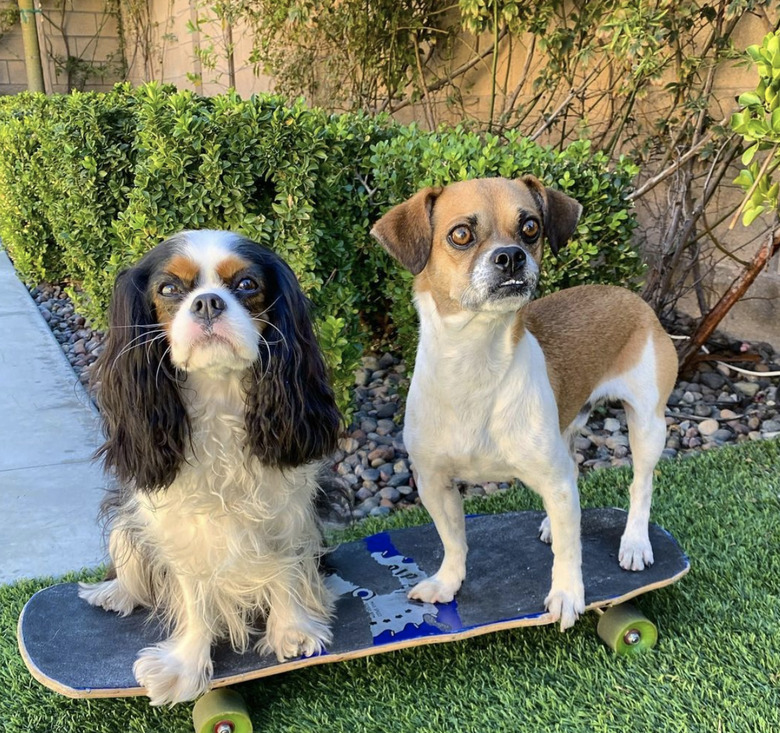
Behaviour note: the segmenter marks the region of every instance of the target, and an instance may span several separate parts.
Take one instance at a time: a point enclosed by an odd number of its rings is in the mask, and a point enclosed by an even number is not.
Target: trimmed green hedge
[[[110,92],[47,96],[28,94],[0,98],[0,236],[21,277],[27,282],[66,281],[81,313],[101,327],[115,275],[165,237],[184,228],[224,228],[238,231],[273,248],[289,262],[315,305],[319,336],[332,368],[341,405],[346,407],[352,374],[362,346],[393,338],[408,356],[416,340],[416,318],[412,309],[410,278],[368,237],[370,227],[388,207],[405,199],[422,186],[479,176],[534,174],[578,199],[585,208],[575,239],[558,260],[546,262],[545,288],[550,290],[587,281],[631,284],[641,274],[641,264],[629,241],[636,220],[625,197],[636,169],[627,160],[610,169],[604,156],[592,154],[587,143],[576,143],[561,151],[548,150],[512,134],[501,139],[456,128],[433,133],[360,114],[332,116],[267,94],[244,100],[233,94],[207,98],[153,83],[135,88],[123,83]]]

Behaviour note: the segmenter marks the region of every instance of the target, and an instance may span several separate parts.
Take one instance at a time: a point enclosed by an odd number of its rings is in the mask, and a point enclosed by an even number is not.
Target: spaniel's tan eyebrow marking
[[[251,263],[238,255],[228,255],[217,265],[215,269],[218,276],[227,284],[231,283],[236,274],[251,267]]]
[[[172,257],[165,268],[167,273],[176,277],[183,283],[190,285],[194,284],[197,279],[200,272],[199,265],[190,258],[185,255],[177,254]]]

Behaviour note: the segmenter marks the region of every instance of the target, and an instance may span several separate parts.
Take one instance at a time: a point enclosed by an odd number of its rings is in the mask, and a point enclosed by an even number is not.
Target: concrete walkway
[[[0,584],[18,579],[57,575],[97,564],[103,560],[102,537],[96,519],[105,481],[99,466],[90,461],[100,437],[97,413],[32,298],[17,277],[5,252],[0,251]]]

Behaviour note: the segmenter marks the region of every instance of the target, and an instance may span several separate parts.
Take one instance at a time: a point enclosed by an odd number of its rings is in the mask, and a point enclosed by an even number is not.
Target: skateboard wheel
[[[193,709],[193,721],[195,733],[252,733],[253,728],[249,715],[248,709],[242,697],[235,691],[225,688],[221,688],[207,693],[198,700]]]
[[[654,647],[657,641],[658,634],[656,626],[648,619],[634,606],[630,604],[622,604],[606,609],[599,620],[597,631],[602,640],[619,655],[633,655],[642,653]]]

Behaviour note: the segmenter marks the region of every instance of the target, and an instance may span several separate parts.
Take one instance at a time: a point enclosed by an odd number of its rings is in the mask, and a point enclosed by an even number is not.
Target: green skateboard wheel
[[[605,610],[598,623],[597,631],[602,640],[619,655],[634,655],[642,653],[654,647],[657,641],[658,634],[656,626],[648,619],[634,606],[630,604],[621,604]]]
[[[252,733],[253,728],[249,715],[248,709],[241,695],[232,690],[225,688],[209,691],[197,701],[193,709],[193,721],[195,733]]]

